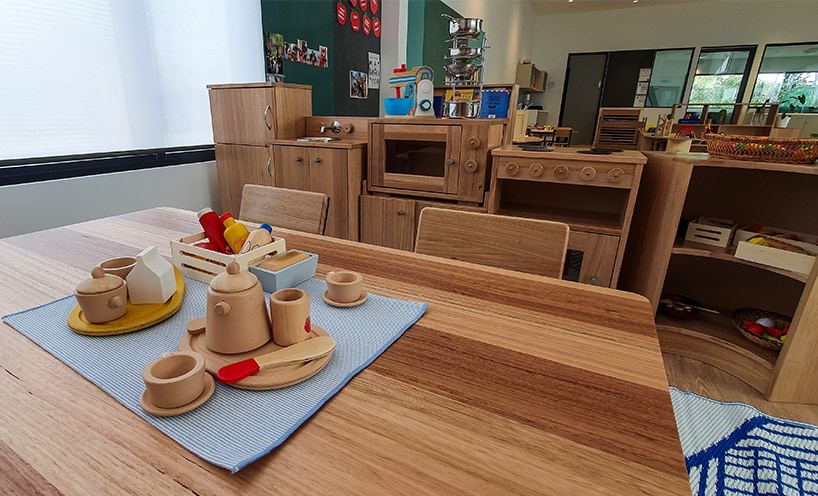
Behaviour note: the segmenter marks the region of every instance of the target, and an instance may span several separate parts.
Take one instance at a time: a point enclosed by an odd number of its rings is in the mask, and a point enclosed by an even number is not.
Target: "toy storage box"
[[[316,271],[318,262],[318,255],[298,250],[290,250],[309,254],[308,258],[274,272],[254,265],[249,266],[250,272],[257,276],[262,285],[264,291],[271,293],[282,289],[294,287],[303,282],[313,277]]]
[[[703,244],[725,248],[729,245],[738,226],[733,221],[722,219],[702,217],[702,216],[690,222],[686,231],[685,240]]]
[[[250,251],[244,254],[236,255],[217,252],[194,246],[194,244],[207,239],[203,232],[176,240],[171,240],[172,263],[181,271],[184,276],[206,283],[218,274],[225,271],[227,264],[234,261],[238,263],[242,270],[246,270],[252,265],[262,260],[268,256],[273,256],[286,251],[286,241],[282,238],[274,237],[273,242]]]
[[[747,242],[750,238],[760,235],[760,233],[750,231],[745,228],[737,230],[734,239],[736,246],[735,257],[741,259],[803,274],[809,275],[818,254],[818,245],[814,244],[818,240],[818,236],[781,229],[764,227],[763,230],[797,235],[801,242],[773,236],[766,236],[773,239],[800,247],[809,254],[794,252],[768,246],[757,245]]]

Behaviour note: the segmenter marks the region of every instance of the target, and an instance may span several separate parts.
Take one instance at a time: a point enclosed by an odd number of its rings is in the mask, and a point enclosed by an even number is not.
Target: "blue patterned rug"
[[[670,387],[671,395],[693,495],[697,496],[794,495],[818,495],[818,427],[768,416],[748,405],[740,403],[724,403]]]

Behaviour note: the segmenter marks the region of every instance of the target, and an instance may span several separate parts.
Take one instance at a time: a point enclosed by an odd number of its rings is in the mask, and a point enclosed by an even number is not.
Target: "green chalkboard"
[[[444,13],[454,17],[463,17],[440,0],[409,0],[408,7],[407,62],[408,67],[423,65],[431,67],[434,72],[435,85],[440,85],[444,84],[445,71],[444,66],[448,38],[448,21],[440,16]]]

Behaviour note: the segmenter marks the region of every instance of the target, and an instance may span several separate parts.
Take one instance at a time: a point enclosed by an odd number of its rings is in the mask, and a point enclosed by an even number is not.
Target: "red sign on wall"
[[[360,6],[362,11],[366,13],[367,9],[368,0],[360,0]]]
[[[336,7],[338,23],[342,26],[346,24],[347,16],[347,8],[343,4],[339,2]]]
[[[377,13],[379,6],[379,0],[369,0],[370,4],[370,10],[372,14],[377,14]]]
[[[365,35],[369,35],[371,28],[371,20],[367,15],[363,16],[363,32]]]
[[[359,12],[355,11],[352,11],[350,17],[352,30],[357,33],[360,29],[360,16]]]
[[[375,37],[380,37],[381,27],[380,19],[376,18],[375,17],[372,21],[372,29]]]
[[[357,7],[358,1],[359,0],[350,0],[350,2],[353,7]]]

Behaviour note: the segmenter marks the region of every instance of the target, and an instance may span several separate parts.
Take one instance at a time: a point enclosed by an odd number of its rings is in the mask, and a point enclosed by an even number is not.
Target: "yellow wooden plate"
[[[184,278],[176,267],[174,267],[177,287],[177,291],[167,303],[148,305],[135,305],[128,302],[126,314],[118,319],[102,324],[94,324],[87,322],[78,304],[70,313],[67,320],[68,325],[77,333],[94,336],[105,336],[123,334],[144,329],[159,323],[174,315],[179,309],[183,301],[185,290],[185,283]]]

